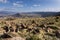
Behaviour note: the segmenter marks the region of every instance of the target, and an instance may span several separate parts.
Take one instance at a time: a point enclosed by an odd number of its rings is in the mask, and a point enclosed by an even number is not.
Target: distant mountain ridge
[[[3,16],[15,14],[15,12],[4,11],[0,11],[0,16]]]
[[[26,16],[31,17],[40,16],[38,17],[43,17],[54,16],[60,16],[60,12],[24,12],[20,13],[14,12],[2,11],[0,12],[0,16],[9,16],[7,15],[14,17],[20,17],[24,16],[25,17]]]

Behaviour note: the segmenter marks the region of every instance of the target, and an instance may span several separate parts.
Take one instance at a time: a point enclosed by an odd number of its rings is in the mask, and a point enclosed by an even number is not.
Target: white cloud
[[[32,10],[34,8],[35,10],[35,7],[40,7],[42,5],[38,4],[35,4],[30,7]]]
[[[0,11],[15,11],[16,9],[17,8],[12,8],[14,7],[10,8],[2,7],[1,9],[0,7]]]
[[[23,1],[18,1],[15,3],[23,3]]]
[[[7,0],[0,0],[0,2],[5,3],[7,3]]]
[[[1,9],[0,7],[0,11],[5,10],[3,8]]]
[[[36,7],[40,7],[40,4],[35,4],[32,6]]]
[[[13,3],[13,6],[19,7],[23,7],[23,4]]]
[[[2,11],[6,8],[4,7],[2,7],[2,9],[0,6],[0,11]]]
[[[41,9],[41,11],[46,11],[44,12],[48,11],[52,11],[56,12],[60,11],[60,8],[43,8],[45,9]]]
[[[18,1],[14,3],[13,2],[13,6],[19,7],[23,7],[24,5],[23,6],[23,1]]]

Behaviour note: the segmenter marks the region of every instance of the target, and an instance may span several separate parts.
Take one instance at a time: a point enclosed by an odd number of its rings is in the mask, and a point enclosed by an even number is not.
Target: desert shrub
[[[5,33],[4,34],[0,36],[0,38],[3,38],[1,39],[6,38],[13,38],[11,36]]]
[[[10,29],[10,32],[14,32],[14,30],[11,26],[9,29]]]
[[[55,33],[56,37],[60,38],[60,34],[59,31],[56,31]]]
[[[40,33],[39,29],[33,29],[32,33],[35,34]]]
[[[53,22],[49,22],[48,25],[53,25],[55,23]]]
[[[48,35],[44,35],[44,39],[47,40],[52,40],[52,37]]]
[[[18,35],[22,37],[22,38],[27,37],[25,35],[27,34],[22,34],[22,31],[20,34],[18,31]]]
[[[32,29],[28,28],[27,31],[28,32],[32,31]]]
[[[52,40],[59,40],[57,37],[53,37]]]
[[[27,40],[41,40],[38,36],[34,35],[28,38],[25,39]]]
[[[55,36],[55,34],[47,33],[46,35],[53,37]]]
[[[4,20],[14,20],[14,18],[7,18]]]
[[[57,19],[59,19],[58,15],[56,18]]]
[[[7,33],[9,30],[8,26],[4,26],[3,28]]]
[[[58,22],[59,17],[57,17],[56,16],[55,21]]]
[[[35,23],[36,23],[35,20],[32,20],[32,24]]]
[[[54,26],[47,26],[47,28],[52,28],[50,29],[58,30],[58,27]]]
[[[23,24],[22,22],[21,25],[22,29],[25,29],[26,28]]]
[[[19,31],[19,27],[20,27],[17,23],[16,26],[15,32],[18,32]]]
[[[59,22],[57,21],[59,20],[55,19],[56,22]]]
[[[1,36],[0,39],[1,40],[2,40]]]
[[[43,28],[45,27],[44,24],[39,25],[41,26],[37,26]]]
[[[59,40],[57,37],[53,36],[45,35],[45,40]]]

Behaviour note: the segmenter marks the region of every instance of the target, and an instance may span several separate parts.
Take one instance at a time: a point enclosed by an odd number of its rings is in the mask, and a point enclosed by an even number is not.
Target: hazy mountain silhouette
[[[19,13],[17,13],[10,16],[14,17],[21,17],[23,16]]]
[[[0,14],[0,16],[9,16],[7,15],[14,17],[20,17],[24,16],[25,17],[26,16],[33,17],[37,16],[42,17],[54,16],[60,16],[60,12],[27,12],[21,13],[11,12],[5,11],[1,11]]]

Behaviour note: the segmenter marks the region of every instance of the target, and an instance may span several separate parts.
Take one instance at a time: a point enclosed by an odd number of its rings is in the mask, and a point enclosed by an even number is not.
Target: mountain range
[[[53,16],[60,16],[60,12],[22,12],[20,13],[16,12],[12,12],[4,11],[0,11],[0,17],[5,16],[9,16],[16,17],[20,17],[24,16],[25,18],[25,16],[32,17],[38,17],[36,16],[40,17],[44,17]]]

